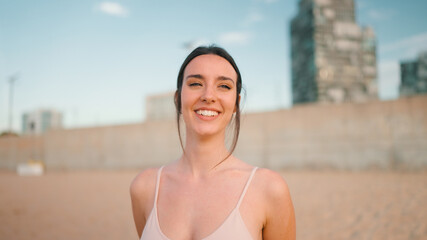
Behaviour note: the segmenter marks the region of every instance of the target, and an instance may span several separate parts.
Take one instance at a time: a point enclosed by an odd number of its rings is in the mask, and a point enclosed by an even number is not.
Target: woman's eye
[[[220,85],[220,87],[226,89],[230,90],[232,88],[227,85]]]
[[[193,86],[202,86],[201,83],[196,83],[198,82],[194,83],[191,83],[188,85],[192,87]]]

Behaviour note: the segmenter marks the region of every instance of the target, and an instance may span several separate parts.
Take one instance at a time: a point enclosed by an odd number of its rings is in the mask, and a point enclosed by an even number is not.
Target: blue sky
[[[15,85],[13,111],[13,130],[21,132],[21,116],[24,112],[42,108],[54,108],[64,113],[64,127],[79,127],[140,122],[144,119],[145,97],[152,94],[174,91],[176,76],[181,63],[189,51],[183,46],[187,43],[200,44],[215,43],[227,49],[235,59],[240,69],[247,94],[244,111],[260,111],[291,107],[290,76],[289,22],[297,11],[298,0],[229,0],[207,1],[202,0],[166,1],[151,1],[133,0],[107,1],[84,0],[60,1],[0,0],[0,132],[8,128],[8,104],[9,86],[7,80],[16,73],[18,79]],[[378,78],[380,98],[386,100],[398,97],[399,60],[415,58],[419,51],[427,49],[427,0],[400,1],[394,0],[356,0],[358,23],[372,26],[377,35],[378,47],[377,51],[379,74]]]

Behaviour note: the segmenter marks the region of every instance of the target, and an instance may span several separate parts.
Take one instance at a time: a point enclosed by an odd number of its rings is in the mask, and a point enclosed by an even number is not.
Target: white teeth
[[[218,115],[218,112],[209,110],[197,110],[196,113],[203,116],[214,116]]]

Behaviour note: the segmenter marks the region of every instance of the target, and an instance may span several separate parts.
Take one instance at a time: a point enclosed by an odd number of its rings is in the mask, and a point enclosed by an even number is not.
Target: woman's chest
[[[186,185],[181,185],[176,182],[171,184],[160,189],[157,204],[157,215],[160,228],[166,236],[175,236],[179,239],[178,235],[185,239],[201,239],[213,233],[222,227],[226,223],[232,221],[236,222],[240,221],[238,225],[246,231],[251,228],[250,233],[256,236],[262,231],[262,222],[257,215],[257,210],[253,211],[248,208],[254,206],[250,195],[245,197],[243,206],[239,209],[237,208],[239,200],[244,196],[242,195],[245,182],[243,181],[237,184],[217,182],[213,184],[208,183],[196,186],[190,184]],[[232,214],[234,215],[233,220],[229,220]],[[240,214],[242,210],[243,215]]]

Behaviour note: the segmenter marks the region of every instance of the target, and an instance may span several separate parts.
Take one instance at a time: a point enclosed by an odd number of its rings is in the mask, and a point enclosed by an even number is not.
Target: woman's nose
[[[212,86],[206,86],[203,93],[201,97],[201,101],[203,102],[212,103],[216,101],[216,97],[214,87]]]

